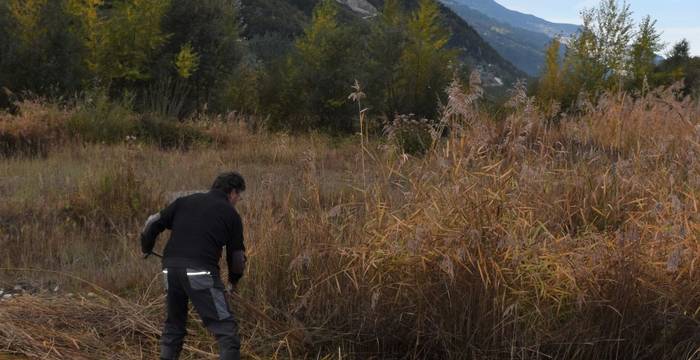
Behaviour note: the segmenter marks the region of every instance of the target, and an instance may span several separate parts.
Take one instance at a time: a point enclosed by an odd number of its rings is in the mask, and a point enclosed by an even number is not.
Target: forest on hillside
[[[451,33],[447,23],[455,20],[445,15],[440,4],[433,0],[408,1],[390,0],[381,3],[379,16],[363,18],[335,1],[312,1],[152,0],[4,0],[0,6],[0,106],[12,111],[14,102],[33,96],[74,103],[101,96],[157,120],[182,119],[201,112],[249,114],[265,120],[269,128],[296,131],[315,129],[344,133],[355,131],[355,106],[347,97],[356,79],[368,96],[364,103],[370,116],[390,121],[398,114],[413,114],[418,118],[437,119],[440,103],[446,103],[445,90],[454,77],[467,87],[471,64],[462,61],[463,49],[450,47]],[[697,93],[700,59],[691,57],[687,41],[675,44],[665,60],[657,65],[656,56],[662,48],[654,20],[649,17],[636,26],[632,21],[629,5],[619,6],[615,0],[603,0],[597,8],[583,14],[581,32],[567,45],[555,40],[547,51],[547,63],[540,79],[528,79],[533,94],[538,93],[542,105],[549,108],[554,101],[563,112],[584,95],[593,100],[606,90],[638,92],[685,79],[684,94]],[[497,109],[504,98],[504,91],[493,92],[487,87],[487,96]],[[567,56],[560,57],[562,45]]]

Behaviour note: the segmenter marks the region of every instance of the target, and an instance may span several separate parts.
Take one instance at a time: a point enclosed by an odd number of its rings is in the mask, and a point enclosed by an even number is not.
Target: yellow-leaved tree
[[[182,46],[181,47],[180,51],[177,55],[175,61],[175,66],[179,76],[185,79],[190,78],[197,69],[199,65],[199,55],[195,52],[190,43],[187,43]]]
[[[11,15],[17,25],[14,29],[15,33],[14,35],[22,41],[24,46],[35,46],[37,42],[46,31],[46,28],[42,27],[40,23],[42,12],[47,4],[47,0],[9,0],[8,5]]]
[[[159,48],[164,44],[168,36],[161,30],[161,21],[170,4],[170,0],[122,0],[111,2],[111,8],[106,8],[104,0],[68,0],[68,10],[81,20],[75,30],[81,34],[88,53],[85,60],[90,70],[96,78],[108,84],[117,81],[131,81],[148,79],[150,75],[148,69],[148,65]]]
[[[90,72],[96,74],[98,66],[98,53],[102,47],[100,33],[103,25],[101,20],[98,16],[98,8],[103,5],[104,0],[67,0],[67,10],[76,17],[80,21],[71,29],[82,39],[86,52],[84,60]]]
[[[545,55],[545,65],[537,87],[537,98],[541,105],[546,109],[550,109],[554,102],[560,101],[561,96],[563,95],[562,72],[562,68],[560,62],[560,52],[561,44],[560,39],[556,38],[551,41]]]

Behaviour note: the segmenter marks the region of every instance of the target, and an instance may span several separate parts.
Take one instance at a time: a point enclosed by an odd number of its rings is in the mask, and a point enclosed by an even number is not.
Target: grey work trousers
[[[192,302],[194,308],[209,331],[214,334],[220,349],[220,360],[240,360],[240,340],[238,334],[238,324],[231,313],[225,296],[224,287],[218,275],[205,270],[178,268],[168,268],[163,270],[167,292],[167,317],[165,321],[161,339],[161,359],[177,360],[181,352],[185,335],[188,310],[188,300]]]

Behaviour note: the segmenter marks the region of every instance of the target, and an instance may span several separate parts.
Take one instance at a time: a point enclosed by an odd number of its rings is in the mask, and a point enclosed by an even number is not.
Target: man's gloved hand
[[[228,284],[226,288],[230,293],[237,293],[237,286],[239,282],[243,275],[242,274],[232,273],[230,272],[228,275]]]
[[[144,240],[145,234],[142,232],[140,235],[140,240],[143,259],[147,259],[149,256],[153,254],[152,250],[154,250],[152,248],[148,248],[145,241]]]

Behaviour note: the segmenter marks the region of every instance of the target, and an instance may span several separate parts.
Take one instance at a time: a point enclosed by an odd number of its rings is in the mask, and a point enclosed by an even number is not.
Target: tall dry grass
[[[468,92],[453,84],[443,120],[433,131],[435,141],[423,157],[404,156],[393,144],[374,141],[361,147],[352,140],[341,144],[322,135],[293,137],[282,134],[251,133],[236,122],[208,124],[215,143],[184,151],[165,151],[146,145],[68,145],[41,158],[12,158],[0,162],[0,235],[2,268],[41,268],[58,270],[89,280],[122,298],[158,301],[158,291],[147,291],[157,273],[158,263],[139,259],[136,237],[144,217],[166,203],[169,192],[206,188],[217,173],[227,169],[241,170],[250,185],[240,209],[244,217],[250,264],[240,295],[289,332],[270,327],[250,311],[240,310],[246,355],[274,359],[303,357],[477,359],[694,359],[700,346],[698,259],[700,176],[700,109],[697,103],[678,98],[674,88],[656,90],[641,98],[611,94],[598,104],[582,104],[578,111],[554,121],[537,109],[522,87],[515,88],[505,122],[494,121],[478,109],[478,79],[474,78]],[[31,281],[57,281],[66,286],[82,286],[56,275],[30,275],[3,271],[6,283],[23,277]],[[290,333],[303,334],[305,345],[291,340]],[[161,316],[159,307],[150,307],[154,323]]]

